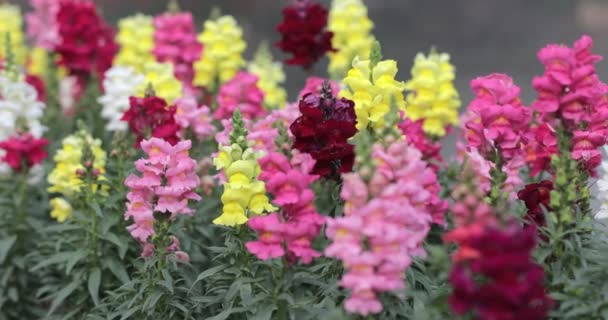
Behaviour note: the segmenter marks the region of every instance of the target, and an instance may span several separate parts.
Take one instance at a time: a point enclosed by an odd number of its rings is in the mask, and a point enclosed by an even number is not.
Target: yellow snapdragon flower
[[[72,211],[73,211],[72,207],[69,202],[68,202],[63,198],[55,198],[50,200],[51,208],[50,216],[55,219],[59,222],[63,222],[72,215]]]
[[[244,64],[242,54],[246,47],[246,43],[242,40],[242,31],[235,19],[231,16],[227,15],[221,17],[216,20],[207,20],[204,24],[203,32],[198,36],[198,41],[203,44],[204,48],[200,60],[194,63],[195,75],[194,84],[214,89],[216,85],[221,84],[231,79]]]
[[[261,170],[258,161],[260,155],[254,152],[249,146],[244,149],[238,143],[234,143],[229,146],[220,146],[220,151],[218,155],[214,160],[214,164],[218,170],[223,169],[227,180],[224,184],[224,191],[221,198],[223,206],[222,214],[212,222],[216,225],[236,226],[247,222],[250,215],[258,215],[278,209],[271,205],[267,196],[264,182],[257,179]]]
[[[446,53],[437,53],[433,51],[427,56],[421,53],[417,53],[411,72],[413,78],[406,83],[406,89],[410,91],[407,98],[406,116],[412,120],[424,119],[423,129],[428,135],[438,137],[445,136],[447,125],[456,125],[458,122],[458,109],[461,103],[459,95],[454,86],[453,82],[455,78],[455,68],[450,62],[450,56]]]
[[[328,30],[333,31],[332,45],[337,51],[328,53],[330,60],[328,70],[330,74],[337,78],[343,77],[351,65],[352,60],[357,56],[362,57],[369,57],[374,40],[374,38],[371,34],[374,24],[368,17],[367,8],[361,0],[333,0],[328,19]]]
[[[374,129],[381,129],[384,125],[384,118],[391,108],[391,103],[395,103],[398,109],[403,110],[405,107],[405,101],[402,93],[405,87],[404,83],[394,80],[398,70],[396,61],[392,60],[387,60],[379,61],[373,68],[370,60],[363,60],[356,56],[352,63],[353,68],[349,70],[342,82],[348,87],[340,92],[340,96],[354,101],[357,118],[357,128],[360,130],[370,127]]]
[[[145,64],[143,72],[145,79],[137,89],[138,96],[143,97],[145,94],[149,84],[151,84],[155,92],[156,96],[160,97],[166,100],[168,104],[173,104],[176,100],[182,96],[183,85],[174,75],[173,65],[170,63],[161,63],[154,61]]]
[[[101,140],[92,138],[88,133],[86,134],[79,133],[67,137],[63,140],[62,147],[55,155],[54,158],[56,165],[47,178],[50,185],[48,191],[52,193],[59,193],[68,197],[80,192],[83,182],[76,172],[79,170],[85,171],[85,162],[82,158],[85,152],[84,147],[88,145],[94,159],[91,167],[98,170],[99,174],[98,180],[103,180],[103,174],[105,173],[106,153],[101,147]],[[93,186],[93,191],[96,191],[97,186]]]
[[[144,72],[144,65],[155,61],[152,51],[154,46],[154,29],[152,17],[141,14],[132,16],[121,19],[118,23],[118,32],[116,36],[116,42],[120,45],[120,49],[114,60],[114,65],[130,66],[139,72]]]
[[[25,38],[23,30],[23,20],[20,8],[18,6],[6,4],[0,4],[0,57],[5,58],[6,49],[5,46],[7,33],[10,33],[10,44],[12,52],[15,57],[15,61],[20,65],[25,65],[26,56],[27,56],[25,44]]]
[[[267,47],[261,46],[255,58],[248,66],[248,71],[258,76],[259,79],[257,83],[258,87],[264,92],[264,103],[266,107],[270,109],[281,108],[285,105],[287,98],[286,90],[280,86],[285,80],[285,75],[281,63],[273,61],[270,51]]]
[[[48,57],[48,53],[45,48],[39,47],[34,47],[30,52],[29,60],[27,65],[27,69],[28,73],[39,77],[43,79],[47,76],[47,69],[49,64]]]

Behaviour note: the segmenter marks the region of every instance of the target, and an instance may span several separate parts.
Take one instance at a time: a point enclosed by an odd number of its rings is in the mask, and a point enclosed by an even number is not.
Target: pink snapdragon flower
[[[194,75],[193,63],[199,59],[203,49],[202,44],[197,41],[196,30],[192,14],[188,12],[181,12],[179,13],[166,13],[155,17],[153,23],[155,28],[154,37],[155,44],[153,52],[159,62],[171,62],[174,66],[175,77],[187,86],[191,86]]]
[[[573,47],[553,44],[547,46],[539,51],[538,58],[545,67],[544,75],[533,78],[533,84],[538,96],[531,106],[540,114],[539,121],[553,127],[563,127],[566,134],[572,136],[573,141],[572,150],[572,156],[594,176],[595,169],[599,164],[599,148],[607,143],[605,137],[608,130],[608,85],[600,80],[595,69],[595,64],[603,58],[591,53],[593,42],[591,37],[584,35],[574,43]],[[534,150],[537,146],[534,141],[530,141],[529,150]],[[540,170],[537,165],[532,171],[536,172]]]
[[[427,161],[433,170],[437,172],[440,165],[443,165],[443,160],[441,154],[441,144],[437,141],[433,141],[427,136],[423,130],[423,118],[417,121],[413,121],[406,117],[398,126],[401,131],[409,143],[415,146],[422,153],[424,161]]]
[[[192,143],[188,140],[179,142],[174,146],[164,140],[156,138],[152,138],[141,142],[141,146],[148,156],[148,158],[137,160],[134,165],[141,175],[131,174],[125,179],[125,185],[131,189],[127,196],[127,210],[125,214],[125,220],[132,219],[134,223],[127,227],[132,236],[140,242],[144,248],[143,255],[148,255],[151,249],[149,239],[155,232],[154,227],[155,223],[154,212],[165,214],[172,220],[179,214],[191,215],[194,211],[188,207],[189,200],[200,201],[200,196],[194,191],[198,186],[200,182],[195,170],[196,162],[187,155]]]
[[[351,290],[351,295],[345,302],[345,307],[348,312],[364,315],[378,313],[383,309],[376,293],[404,289],[403,275],[412,262],[412,257],[425,255],[422,243],[429,231],[432,221],[443,223],[445,210],[433,218],[432,204],[438,189],[425,187],[430,181],[436,180],[434,173],[422,159],[422,153],[404,140],[398,140],[385,147],[379,144],[372,145],[372,158],[376,165],[368,184],[357,172],[343,175],[343,188],[340,196],[345,200],[345,216],[328,219],[326,234],[333,241],[325,250],[325,255],[342,260],[346,271],[339,285]]]
[[[49,51],[54,51],[55,47],[60,40],[59,33],[59,29],[57,23],[57,15],[59,11],[59,7],[60,1],[54,0],[30,0],[30,4],[33,9],[31,12],[26,15],[27,32],[29,37],[35,45],[43,48]]]
[[[248,225],[259,233],[259,240],[247,243],[248,251],[262,260],[286,256],[288,263],[292,264],[299,260],[306,264],[310,262],[321,254],[312,248],[312,242],[318,235],[325,222],[324,218],[317,213],[313,203],[314,195],[309,185],[319,177],[309,174],[307,170],[302,170],[295,165],[284,155],[275,151],[271,151],[259,160],[262,171],[259,178],[264,181],[268,192],[274,195],[273,203],[281,206],[282,210],[271,218],[266,217],[250,219]],[[281,251],[275,250],[278,243],[287,250]],[[266,228],[272,228],[272,240]],[[266,221],[269,226],[259,226]],[[272,250],[272,255],[267,251]]]
[[[189,128],[199,141],[201,141],[213,136],[216,130],[215,126],[213,125],[209,107],[205,106],[199,106],[194,98],[187,97],[178,99],[175,103],[176,107],[175,119],[177,123],[181,128],[180,136],[184,138],[185,131]]]
[[[264,94],[262,90],[257,86],[258,76],[244,71],[240,71],[230,80],[221,86],[217,98],[218,108],[213,115],[217,119],[230,119],[234,110],[239,109],[244,118],[251,119],[264,116],[266,112],[263,106]]]
[[[515,85],[509,76],[502,74],[492,74],[487,76],[474,79],[471,83],[471,87],[476,97],[468,106],[468,121],[463,125],[466,129],[466,138],[469,146],[478,149],[482,155],[487,158],[492,156],[496,149],[501,150],[501,156],[507,161],[518,155],[521,149],[522,137],[528,129],[532,114],[530,110],[522,105],[519,98],[520,88]]]

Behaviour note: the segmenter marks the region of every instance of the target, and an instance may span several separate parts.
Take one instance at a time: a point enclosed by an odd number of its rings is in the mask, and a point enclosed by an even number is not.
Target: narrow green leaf
[[[71,256],[68,258],[66,266],[66,274],[70,274],[75,265],[81,260],[87,256],[87,252],[84,250],[80,250],[73,252]]]
[[[208,269],[201,273],[199,275],[193,284],[193,287],[200,281],[212,276],[228,267],[228,265],[221,265]]]
[[[276,310],[276,305],[272,304],[267,304],[257,309],[256,313],[249,319],[256,320],[271,320],[273,312]]]
[[[114,258],[109,258],[111,259],[106,259],[102,262],[117,278],[123,282],[123,284],[128,282],[131,280],[130,279],[126,270],[125,267]]]
[[[68,296],[69,296],[79,287],[81,283],[80,283],[79,279],[74,279],[70,284],[59,291],[55,297],[52,302],[49,310],[47,314],[47,317],[53,313],[64,301]]]
[[[10,250],[15,242],[17,238],[16,236],[10,236],[10,237],[0,240],[0,264],[4,262]]]
[[[94,268],[89,275],[88,282],[88,288],[90,295],[94,302],[95,306],[99,306],[99,291],[101,280],[101,270],[98,268]]]

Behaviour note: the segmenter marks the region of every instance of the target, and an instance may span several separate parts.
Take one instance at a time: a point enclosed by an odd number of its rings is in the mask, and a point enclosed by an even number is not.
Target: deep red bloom
[[[59,62],[62,66],[66,67],[71,75],[76,75],[82,81],[95,72],[100,79],[106,70],[111,67],[113,58],[118,50],[118,46],[114,40],[114,31],[103,20],[97,11],[94,2],[84,1],[62,0],[57,15],[58,28],[60,40],[56,47],[56,51],[59,55]]]
[[[37,164],[41,163],[47,157],[47,153],[44,149],[48,144],[48,140],[41,138],[40,139],[36,138],[30,134],[26,134],[24,135],[11,137],[7,140],[0,142],[0,148],[6,150],[6,153],[2,159],[6,163],[15,171],[20,171],[24,164],[28,169]]]
[[[283,9],[283,21],[275,28],[280,32],[282,37],[276,46],[286,53],[293,54],[291,58],[285,60],[285,63],[292,65],[299,65],[306,69],[310,69],[314,63],[322,57],[329,51],[336,51],[332,47],[331,41],[334,33],[325,30],[327,24],[328,12],[322,5],[305,0],[296,0],[293,4],[288,6]]]
[[[135,147],[139,148],[139,143],[144,139],[148,139],[154,137],[163,139],[174,146],[179,140],[177,134],[180,129],[174,118],[176,110],[174,105],[169,106],[164,99],[154,96],[148,96],[143,98],[135,97],[130,97],[130,108],[124,114],[121,120],[128,122],[131,132],[135,134],[137,138]]]
[[[38,97],[38,101],[45,102],[47,98],[46,93],[45,83],[44,82],[39,76],[29,74],[25,76],[25,81],[32,86],[36,90]]]
[[[540,226],[544,226],[546,222],[542,206],[549,211],[550,197],[550,193],[553,188],[553,182],[548,180],[543,180],[543,181],[526,185],[523,189],[518,192],[518,199],[524,202],[528,210],[525,219]]]
[[[303,114],[291,124],[290,129],[295,138],[293,148],[305,153],[309,153],[316,162],[311,173],[327,177],[335,177],[340,173],[348,172],[352,170],[354,159],[354,146],[348,143],[348,139],[357,133],[356,124],[356,117],[354,109],[354,102],[345,98],[337,99],[333,96],[331,88],[325,83],[320,96],[308,93],[299,101],[299,110]]]
[[[547,295],[543,286],[544,271],[542,267],[531,260],[531,253],[536,244],[536,227],[523,228],[515,222],[501,229],[493,226],[488,226],[481,232],[461,241],[458,245],[465,246],[475,252],[470,259],[457,262],[450,273],[449,280],[453,288],[449,301],[451,309],[457,314],[461,315],[472,311],[475,319],[514,320],[530,320],[545,319],[553,304],[552,299]]]

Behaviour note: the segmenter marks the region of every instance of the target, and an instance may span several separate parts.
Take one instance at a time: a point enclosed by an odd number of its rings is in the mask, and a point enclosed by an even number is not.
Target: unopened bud
[[[92,167],[92,162],[89,160],[88,159],[85,163],[85,167],[89,168]]]
[[[82,177],[85,175],[85,171],[84,170],[79,168],[78,170],[77,168],[75,172],[77,176]]]
[[[95,168],[92,172],[92,173],[94,177],[98,177],[101,173],[99,169],[97,168]]]

